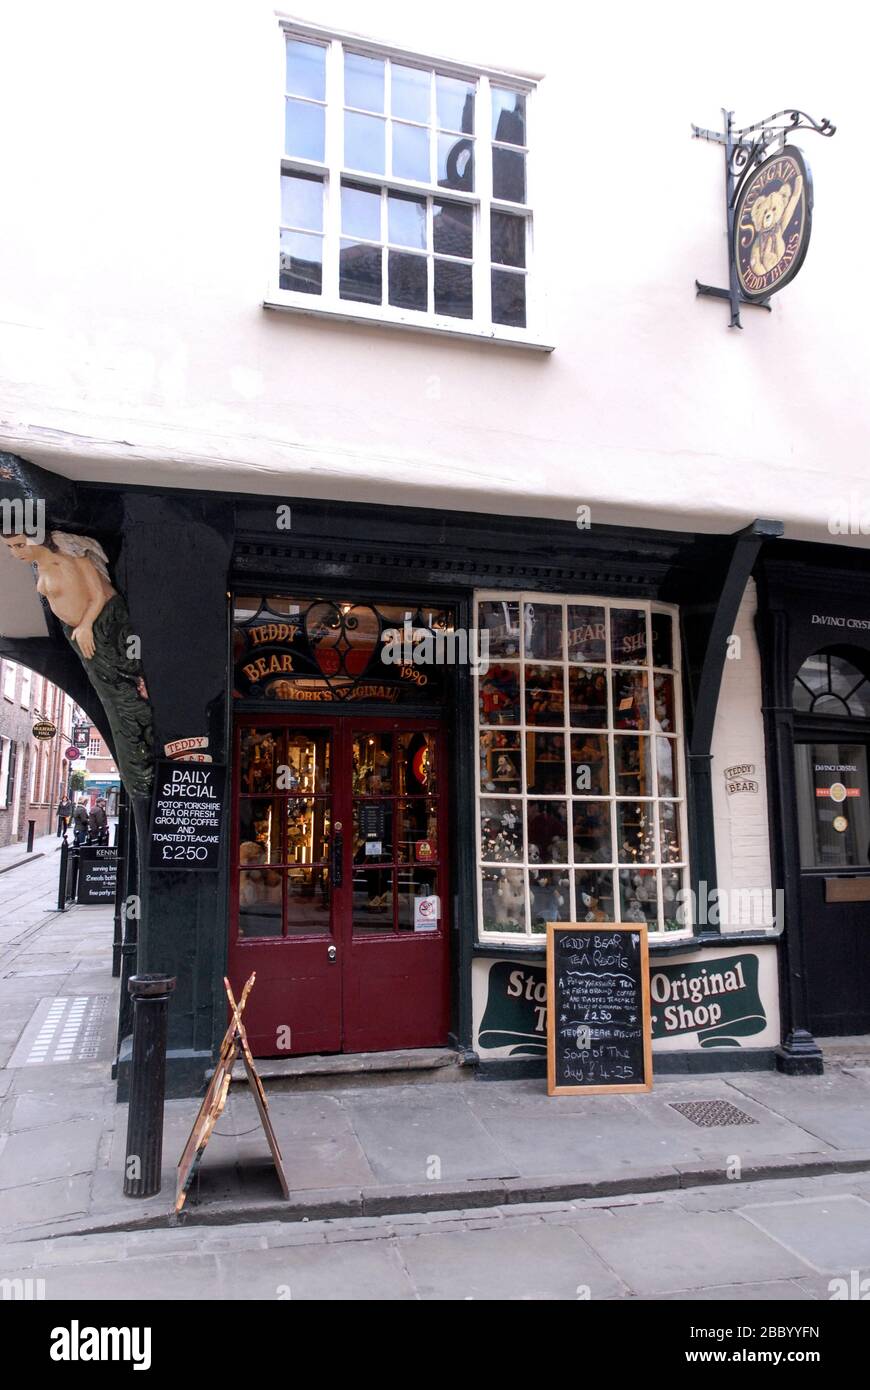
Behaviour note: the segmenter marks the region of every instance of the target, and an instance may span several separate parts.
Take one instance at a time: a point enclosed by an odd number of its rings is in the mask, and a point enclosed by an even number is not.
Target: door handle
[[[340,821],[335,827],[332,838],[332,846],[331,881],[334,888],[342,887],[343,875],[343,836]]]
[[[328,960],[334,963],[337,957],[337,947],[332,943],[328,948],[327,952]]]

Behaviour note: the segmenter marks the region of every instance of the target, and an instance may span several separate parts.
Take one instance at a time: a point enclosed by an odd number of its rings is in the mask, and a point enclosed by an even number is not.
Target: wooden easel
[[[232,1077],[232,1069],[240,1053],[285,1199],[290,1196],[281,1154],[268,1112],[268,1106],[263,1086],[255,1067],[241,1015],[257,976],[253,972],[245,984],[237,1004],[229,980],[224,977],[224,985],[232,1012],[232,1018],[221,1044],[218,1061],[177,1167],[175,1213],[180,1212],[206,1146],[226,1102]]]

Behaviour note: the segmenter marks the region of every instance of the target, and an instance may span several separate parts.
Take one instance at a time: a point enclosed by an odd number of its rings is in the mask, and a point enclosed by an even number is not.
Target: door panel
[[[437,723],[375,718],[361,721],[275,714],[268,718],[240,717],[236,730],[229,973],[236,990],[254,969],[258,977],[245,1014],[254,1055],[271,1056],[317,1052],[383,1050],[444,1044],[448,1025],[445,736]]]
[[[816,740],[796,743],[795,756],[801,867],[801,913],[804,933],[809,1026],[817,1036],[846,1036],[870,1031],[870,902],[827,902],[826,879],[870,875],[870,786],[866,743],[852,739],[845,740],[820,734]]]

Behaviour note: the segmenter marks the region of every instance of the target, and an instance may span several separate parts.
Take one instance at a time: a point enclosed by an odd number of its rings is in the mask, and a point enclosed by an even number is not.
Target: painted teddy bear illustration
[[[800,198],[803,186],[803,177],[798,173],[793,191],[789,182],[783,183],[779,189],[756,200],[752,207],[751,218],[755,231],[755,237],[750,257],[750,267],[761,278],[777,265],[785,253],[784,231],[788,226]]]

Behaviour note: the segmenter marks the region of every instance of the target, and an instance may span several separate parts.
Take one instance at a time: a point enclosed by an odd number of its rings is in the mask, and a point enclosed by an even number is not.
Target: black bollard
[[[66,911],[68,868],[69,846],[65,835],[62,840],[60,852],[60,863],[57,907],[60,912]]]
[[[124,1185],[124,1194],[130,1197],[147,1197],[159,1193],[161,1186],[163,1125],[168,1011],[168,1003],[176,983],[175,978],[155,973],[131,976],[128,987],[134,1006],[132,1052]]]
[[[33,852],[35,828],[35,821],[31,819],[28,822],[28,831],[26,852],[29,854]]]

